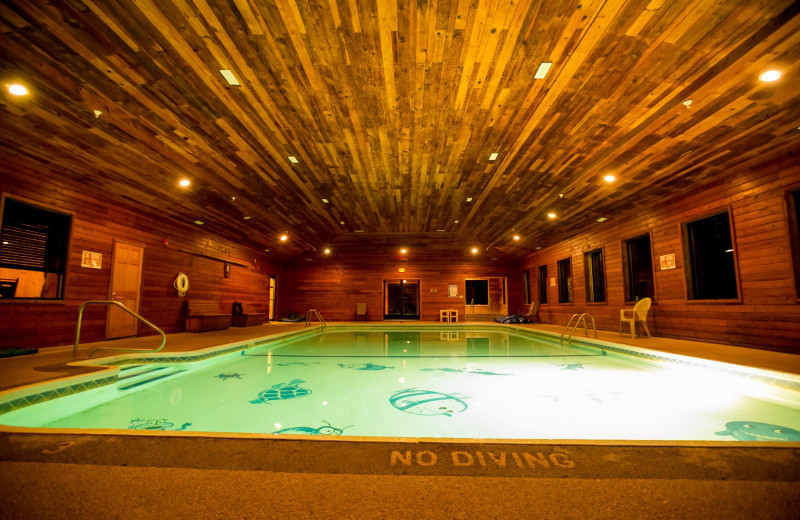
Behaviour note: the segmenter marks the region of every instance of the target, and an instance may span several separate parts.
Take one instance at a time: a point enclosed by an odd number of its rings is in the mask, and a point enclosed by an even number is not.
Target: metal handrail
[[[82,304],[79,309],[75,340],[73,350],[73,359],[77,359],[77,354],[81,330],[83,311],[88,304],[93,304],[115,305],[152,328],[159,333],[162,339],[161,344],[156,348],[152,350],[148,349],[112,348],[97,348],[91,351],[88,357],[91,358],[95,352],[102,350],[109,350],[131,352],[143,352],[154,353],[162,350],[166,342],[166,336],[163,330],[148,320],[134,312],[118,301],[110,300],[91,300]]]
[[[595,340],[598,336],[595,321],[592,315],[588,313],[579,314],[573,314],[560,337],[560,343],[564,342],[564,337],[575,319],[575,323],[567,338],[568,344],[571,344],[571,340],[581,322],[583,322],[585,336],[589,338],[589,335],[586,320],[587,315],[592,320]]]
[[[310,321],[312,317],[316,316],[316,317],[323,327],[323,329],[327,327],[326,323],[320,312],[316,309],[311,309],[307,310],[305,326],[306,327],[310,326]]]

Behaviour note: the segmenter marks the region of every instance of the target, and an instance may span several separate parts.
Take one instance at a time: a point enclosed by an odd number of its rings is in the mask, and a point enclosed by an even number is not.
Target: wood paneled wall
[[[367,247],[352,246],[333,250],[329,257],[316,255],[309,261],[302,257],[284,264],[285,281],[279,283],[279,315],[284,316],[291,312],[303,314],[310,308],[319,309],[326,320],[353,320],[357,303],[366,302],[369,322],[383,320],[384,280],[420,279],[420,320],[425,321],[439,321],[439,309],[458,309],[460,321],[465,315],[465,280],[469,278],[508,277],[508,289],[510,301],[522,301],[522,281],[518,265],[500,260],[493,261],[485,251],[473,257],[466,246],[452,249],[444,248],[411,249],[408,255],[400,255],[396,247],[378,245]],[[458,285],[458,297],[448,297],[448,285]],[[401,267],[406,271],[399,273]]]
[[[235,299],[250,304],[250,309],[266,309],[268,304],[269,274],[280,275],[280,265],[270,261],[264,254],[206,234],[190,222],[184,227],[167,223],[158,218],[158,211],[144,212],[86,193],[85,189],[68,183],[40,182],[35,172],[0,165],[0,192],[57,210],[74,213],[64,301],[6,301],[0,302],[0,347],[42,347],[71,344],[74,340],[78,309],[83,302],[93,299],[108,300],[113,245],[114,239],[144,246],[144,260],[141,293],[140,314],[169,333],[184,332],[185,299],[189,298],[218,300],[228,307]],[[106,309],[102,306],[89,306],[84,313],[81,343],[104,340]],[[103,261],[101,270],[80,267],[83,250],[102,253]],[[231,266],[231,277],[224,278],[224,263],[188,253],[181,249],[237,261],[252,267]],[[179,297],[172,283],[179,272],[185,273],[191,282],[186,298]],[[139,335],[155,334],[149,327],[140,324]]]
[[[573,304],[558,304],[557,287],[548,287],[548,304],[542,305],[539,314],[544,323],[566,324],[573,313],[590,312],[595,318],[600,329],[619,330],[619,309],[633,307],[624,301],[622,241],[650,232],[653,253],[656,297],[647,321],[653,335],[742,345],[781,351],[800,353],[800,305],[794,285],[788,218],[784,197],[787,190],[800,188],[800,168],[795,157],[789,156],[779,161],[746,165],[746,173],[724,180],[684,197],[647,210],[620,215],[607,215],[607,222],[587,224],[587,232],[527,256],[523,268],[531,270],[531,280],[536,280],[538,265],[547,264],[549,277],[557,277],[556,261],[571,257],[573,278]],[[686,296],[681,224],[726,209],[732,212],[734,243],[740,286],[740,301],[722,302],[689,301]],[[586,303],[583,253],[599,247],[604,250],[607,303]],[[661,271],[658,257],[674,253],[677,265],[675,269]],[[538,285],[532,283],[532,298],[538,298]]]

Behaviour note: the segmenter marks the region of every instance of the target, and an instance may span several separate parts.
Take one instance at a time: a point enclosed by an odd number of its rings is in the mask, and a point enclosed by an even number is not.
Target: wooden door
[[[143,248],[138,246],[115,241],[113,252],[110,292],[110,299],[118,301],[134,312],[139,314],[141,281],[143,258]],[[107,316],[106,335],[107,339],[131,336],[136,336],[138,332],[138,320],[134,317],[115,306],[109,306]]]

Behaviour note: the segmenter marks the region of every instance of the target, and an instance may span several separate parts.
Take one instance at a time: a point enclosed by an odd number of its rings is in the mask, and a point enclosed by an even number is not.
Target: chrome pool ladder
[[[560,344],[564,341],[565,336],[569,330],[567,338],[567,343],[570,344],[573,336],[577,328],[581,322],[583,323],[585,336],[589,337],[586,321],[586,316],[591,319],[594,332],[594,338],[598,337],[595,321],[592,315],[588,313],[584,313],[580,314],[574,314],[571,318],[560,336]],[[570,330],[570,325],[573,328]]]
[[[316,317],[321,324],[324,330],[327,326],[326,323],[320,312],[316,309],[311,309],[307,310],[305,325],[306,327],[310,326],[311,318]]]
[[[79,309],[73,353],[73,359],[77,358],[78,349],[81,330],[83,313],[86,306],[92,304],[115,305],[152,328],[161,336],[161,344],[154,349],[109,348],[97,348],[91,351],[88,357],[91,358],[95,352],[102,350],[109,350],[129,352],[143,352],[152,353],[159,352],[164,346],[166,342],[166,336],[163,330],[148,320],[133,311],[118,301],[110,300],[90,300],[82,304]]]

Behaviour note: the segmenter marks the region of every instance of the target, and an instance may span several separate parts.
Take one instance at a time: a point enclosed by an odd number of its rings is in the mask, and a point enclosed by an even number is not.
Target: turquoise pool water
[[[0,414],[0,425],[51,428],[163,430],[194,432],[230,432],[346,436],[517,439],[738,440],[800,441],[800,394],[794,381],[786,388],[763,382],[770,374],[747,373],[732,365],[691,363],[680,360],[648,360],[587,344],[563,345],[551,337],[501,327],[406,330],[386,326],[382,330],[330,328],[327,333],[309,333],[224,354],[204,361],[121,365],[118,380],[97,388]]]

